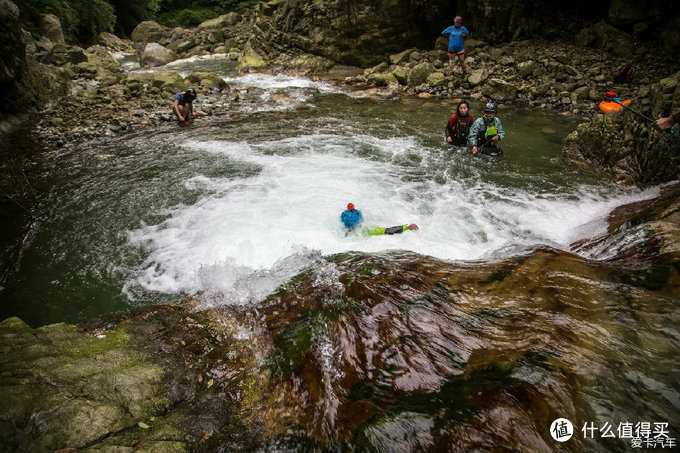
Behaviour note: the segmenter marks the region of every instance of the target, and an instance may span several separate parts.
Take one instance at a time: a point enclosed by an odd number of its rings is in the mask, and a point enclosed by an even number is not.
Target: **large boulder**
[[[488,80],[482,90],[483,94],[487,97],[499,102],[513,101],[516,96],[518,88],[513,84],[497,78],[493,78]]]
[[[680,50],[680,33],[677,31],[680,30],[680,17],[675,17],[665,26],[660,35],[662,41],[664,45],[671,55],[677,55]]]
[[[129,41],[125,41],[113,34],[108,32],[103,32],[99,34],[98,39],[99,44],[109,49],[116,51],[127,51],[131,52],[134,50]]]
[[[216,89],[221,91],[227,88],[227,83],[217,74],[213,72],[191,72],[186,78],[191,84],[199,86],[203,89]]]
[[[632,57],[636,49],[632,36],[617,28],[603,21],[600,21],[591,27],[582,29],[575,37],[576,44],[583,47],[594,47],[624,57]]]
[[[44,36],[54,43],[64,43],[64,37],[60,19],[56,16],[52,14],[49,14],[43,17],[41,26],[43,26],[41,30]]]
[[[483,67],[485,68],[476,69],[471,72],[468,78],[468,82],[474,87],[479,85],[485,82],[489,76],[489,72],[487,68]]]
[[[153,21],[143,21],[137,25],[131,34],[131,39],[136,42],[148,43],[160,41],[169,31],[167,28]]]
[[[162,92],[166,94],[173,94],[183,90],[187,85],[185,80],[179,74],[172,72],[162,73],[155,74],[151,82],[151,87],[159,89]]]
[[[198,25],[198,29],[202,31],[205,30],[221,30],[228,27],[234,26],[242,20],[242,16],[234,12],[226,14],[216,18],[205,21]]]
[[[250,44],[247,44],[239,56],[238,63],[239,69],[254,68],[262,67],[267,65],[267,64],[263,57],[256,51],[253,48]]]
[[[176,53],[155,42],[150,42],[145,47],[142,53],[141,60],[142,66],[152,67],[157,66],[161,66],[176,60],[178,57]]]
[[[417,86],[423,84],[427,79],[429,75],[436,71],[436,70],[433,64],[428,62],[423,62],[415,66],[409,71],[408,78],[408,84],[411,86]]]
[[[426,84],[433,87],[440,87],[446,85],[446,78],[445,76],[442,72],[438,71],[430,74],[426,79]]]
[[[395,86],[399,85],[399,82],[393,73],[372,73],[367,76],[367,82],[375,86]]]

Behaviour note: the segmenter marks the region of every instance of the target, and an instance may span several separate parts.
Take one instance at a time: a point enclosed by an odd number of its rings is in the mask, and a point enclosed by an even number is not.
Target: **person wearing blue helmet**
[[[367,236],[386,235],[399,234],[408,230],[416,230],[420,229],[413,223],[409,225],[400,225],[386,228],[378,227],[362,227],[360,230],[361,234]],[[349,203],[346,210],[339,216],[341,220],[348,232],[356,230],[361,224],[363,220],[362,212],[354,207],[353,203]]]

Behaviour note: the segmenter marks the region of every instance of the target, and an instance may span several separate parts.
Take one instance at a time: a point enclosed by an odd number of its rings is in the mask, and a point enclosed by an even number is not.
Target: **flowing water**
[[[655,190],[645,192],[617,187],[565,163],[560,157],[563,138],[578,125],[579,118],[534,110],[501,107],[499,114],[506,132],[501,159],[472,157],[466,149],[446,147],[442,131],[456,104],[449,99],[384,98],[298,77],[251,74],[237,77],[228,63],[192,61],[188,66],[176,65],[173,70],[206,69],[219,71],[242,98],[225,117],[203,117],[184,129],[172,124],[119,137],[22,157],[21,169],[37,193],[37,218],[20,259],[0,291],[0,317],[18,316],[34,326],[59,321],[70,322],[199,293],[205,307],[253,306],[306,268],[325,270],[318,257],[354,250],[370,254],[398,249],[470,266],[517,256],[542,244],[565,251],[573,241],[604,232],[606,215],[615,206],[652,196]],[[385,226],[416,222],[421,230],[392,236],[366,237],[345,234],[338,217],[349,201],[362,211],[367,224]],[[408,412],[412,424],[427,431],[430,422]],[[482,102],[472,101],[472,113],[477,117]]]
[[[17,271],[9,277],[2,292],[2,316],[18,315],[34,325],[63,320],[71,321],[200,292],[208,293],[216,303],[239,304],[258,301],[309,263],[307,256],[353,250],[370,252],[392,249],[404,249],[448,260],[470,260],[515,253],[523,247],[546,243],[564,249],[574,240],[594,232],[592,222],[602,218],[612,207],[639,197],[570,168],[559,159],[562,138],[575,127],[577,119],[542,112],[505,108],[499,112],[508,136],[502,143],[506,153],[502,159],[472,158],[464,149],[448,148],[443,141],[443,126],[455,108],[453,101],[408,99],[388,100],[363,96],[322,83],[294,77],[260,75],[234,76],[224,75],[233,88],[248,92],[247,99],[226,118],[203,118],[183,130],[172,126],[40,155],[31,177],[49,190],[40,206],[39,220]],[[421,231],[396,236],[367,238],[344,235],[338,216],[350,200],[363,212],[367,223],[383,226],[417,222]],[[473,102],[473,113],[481,107]],[[213,61],[206,69],[216,69]]]

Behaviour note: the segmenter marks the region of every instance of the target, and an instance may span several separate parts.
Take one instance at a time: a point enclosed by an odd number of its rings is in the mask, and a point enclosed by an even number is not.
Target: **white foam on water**
[[[196,56],[175,60],[165,65],[148,68],[144,68],[136,67],[129,71],[131,73],[144,73],[167,72],[176,72],[184,77],[195,71],[217,70],[219,76],[226,76],[229,63],[233,62],[233,57],[227,54],[209,54],[211,55]],[[224,71],[219,71],[221,66],[224,66]]]
[[[184,186],[200,193],[196,204],[178,206],[166,213],[169,217],[160,224],[144,226],[129,233],[129,242],[146,250],[147,258],[133,285],[163,293],[204,293],[211,303],[247,303],[261,299],[307,266],[322,266],[322,255],[350,251],[374,252],[403,249],[447,260],[471,260],[499,256],[518,246],[544,244],[567,249],[572,241],[604,229],[604,215],[616,206],[645,196],[621,195],[609,198],[585,187],[578,196],[538,194],[469,181],[451,181],[441,184],[426,180],[411,181],[403,175],[412,169],[395,163],[401,155],[417,152],[416,140],[409,137],[383,139],[367,136],[348,137],[330,134],[310,134],[262,144],[218,141],[189,141],[182,146],[194,152],[223,156],[224,160],[250,163],[262,170],[256,175],[245,179],[193,177]],[[416,222],[421,230],[397,235],[368,237],[345,233],[338,216],[349,201],[364,213],[364,224],[385,227]],[[359,145],[370,148],[370,156],[359,157],[355,151]]]
[[[245,75],[233,77],[225,77],[223,78],[230,86],[238,89],[259,88],[266,90],[298,88],[296,89],[317,89],[319,92],[330,93],[342,92],[340,89],[322,81],[315,81],[305,77],[284,75],[273,75],[261,73],[251,73]]]

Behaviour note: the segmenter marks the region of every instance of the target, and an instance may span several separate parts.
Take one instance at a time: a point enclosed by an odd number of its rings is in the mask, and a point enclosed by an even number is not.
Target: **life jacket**
[[[633,74],[633,70],[632,65],[626,63],[622,68],[614,77],[614,83],[630,83],[632,79]]]
[[[496,142],[489,139],[498,133],[498,129],[496,125],[496,119],[494,116],[493,124],[488,126],[485,124],[486,127],[481,129],[477,133],[477,145],[480,147],[496,147]]]
[[[452,139],[454,144],[459,145],[463,145],[467,143],[467,138],[471,127],[473,122],[473,118],[471,113],[464,117],[459,117],[457,113],[452,115],[448,123]]]

